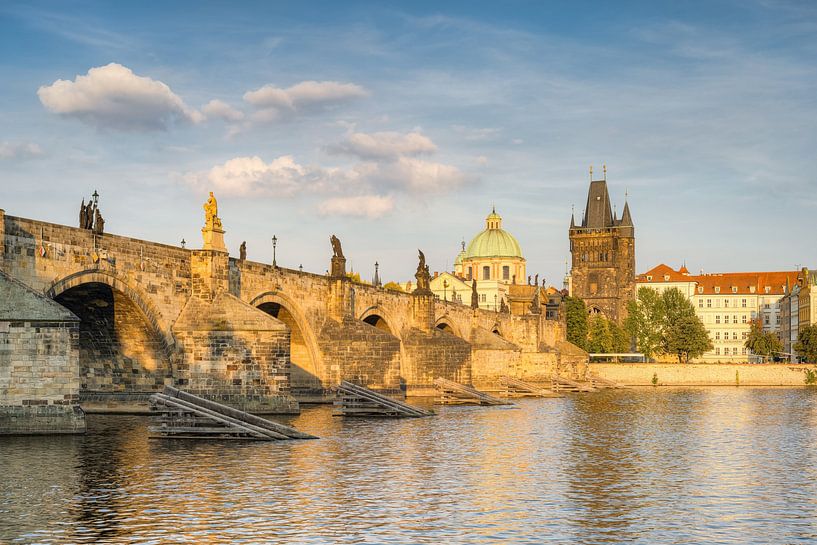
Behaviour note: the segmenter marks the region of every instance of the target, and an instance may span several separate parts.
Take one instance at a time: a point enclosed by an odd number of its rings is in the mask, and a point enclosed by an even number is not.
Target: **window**
[[[742,332],[742,340],[746,340],[748,337],[748,332]]]
[[[707,299],[707,308],[711,308],[712,306],[712,301],[711,299]]]
[[[698,306],[699,308],[703,308],[703,299],[699,299],[698,302]]]
[[[670,275],[666,274],[668,275],[664,275],[664,281],[667,282],[670,280]]]
[[[648,281],[652,281],[652,277],[651,275],[647,275],[647,279]]]
[[[717,285],[714,289],[715,293],[720,293],[720,287],[718,286]]]
[[[733,324],[737,324],[738,322],[738,315],[733,315]]]
[[[720,349],[721,348],[717,347],[715,349],[715,355],[720,355]]]
[[[741,306],[744,308],[748,307],[747,306],[747,299],[742,299],[741,302]]]
[[[718,324],[720,324],[721,317],[720,315],[716,315],[715,319],[715,323]]]
[[[747,315],[743,314],[741,318],[741,323],[746,324],[747,322]]]
[[[487,300],[487,295],[485,294],[481,294],[479,295],[480,299],[480,303],[481,302],[485,303]]]
[[[733,355],[737,355],[738,353],[738,349],[737,347],[733,347],[732,349],[732,353]]]
[[[729,307],[729,301],[730,300],[726,299],[724,301],[724,307]]]
[[[490,266],[483,266],[483,280],[489,280],[490,278]]]
[[[737,286],[732,286],[732,293],[737,293],[738,289]]]
[[[715,340],[720,340],[720,331],[716,331],[715,334]]]
[[[764,323],[765,325],[769,325],[769,317],[770,316],[766,315],[764,317]]]
[[[502,267],[503,280],[509,280],[510,276],[510,267],[506,265]]]
[[[732,340],[737,341],[738,339],[737,332],[735,331],[733,331],[732,336]]]
[[[472,268],[470,265],[467,269],[467,278],[468,280],[472,280],[473,277]]]
[[[749,287],[750,293],[755,293],[756,291],[756,286],[751,286]]]
[[[741,350],[741,354],[744,355],[746,355],[746,349],[744,346]]]
[[[766,286],[765,285],[764,290],[766,294],[770,293],[771,289],[771,287],[770,286]]]

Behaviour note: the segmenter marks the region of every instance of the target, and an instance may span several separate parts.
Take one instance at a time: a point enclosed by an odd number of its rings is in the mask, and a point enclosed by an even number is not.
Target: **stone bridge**
[[[556,367],[572,368],[586,360],[586,355],[565,341],[565,325],[539,314],[517,315],[492,312],[434,299],[434,295],[401,293],[351,281],[345,277],[313,274],[230,257],[225,251],[187,249],[7,215],[0,209],[0,268],[6,276],[64,307],[78,317],[78,398],[84,409],[129,410],[144,403],[148,394],[170,384],[258,412],[278,412],[298,409],[290,394],[303,401],[320,401],[342,378],[375,388],[415,395],[431,394],[436,377],[488,387],[503,375],[545,380]],[[15,379],[0,372],[0,405],[4,391],[14,391]]]

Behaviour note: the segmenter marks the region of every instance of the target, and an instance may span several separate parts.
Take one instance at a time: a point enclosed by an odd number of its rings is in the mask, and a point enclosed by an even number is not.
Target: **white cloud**
[[[263,108],[289,109],[293,110],[309,106],[334,104],[368,96],[368,92],[362,87],[356,84],[331,81],[305,81],[284,89],[268,84],[256,90],[245,93],[244,100],[256,107]]]
[[[443,193],[458,187],[465,179],[464,174],[455,166],[408,157],[401,157],[397,161],[380,165],[372,178],[381,180],[405,191],[416,193],[430,192],[435,193]]]
[[[0,159],[29,159],[39,157],[45,154],[38,144],[27,142],[5,142],[0,142]]]
[[[332,172],[318,167],[311,167],[297,164],[292,156],[286,155],[277,158],[266,164],[260,157],[236,157],[203,173],[188,173],[184,177],[187,182],[203,190],[212,190],[227,195],[249,196],[260,195],[270,195],[288,197],[312,186],[321,186],[326,184],[326,178],[332,175]]]
[[[204,106],[202,108],[202,113],[211,118],[219,118],[225,121],[233,122],[242,120],[244,117],[244,113],[234,108],[227,103],[217,99],[213,99]]]
[[[191,108],[163,82],[135,74],[128,68],[114,62],[104,66],[91,68],[86,75],[79,75],[73,80],[57,80],[53,84],[40,87],[37,93],[43,105],[53,112],[68,117],[74,117],[88,124],[101,128],[121,130],[165,130],[178,123],[197,123],[205,119],[201,113]]]
[[[483,155],[481,155],[474,158],[475,163],[481,166],[483,166],[487,165],[489,161],[487,157]]]
[[[352,155],[365,159],[396,159],[402,156],[411,156],[434,153],[438,148],[429,138],[418,132],[412,132],[405,134],[394,132],[380,132],[368,134],[367,133],[349,132],[341,143],[330,147],[330,151]]]
[[[394,198],[391,196],[367,195],[360,196],[331,198],[319,204],[319,212],[324,215],[335,215],[350,216],[372,218],[379,218],[393,211],[394,207]]]
[[[453,125],[452,127],[454,131],[462,135],[465,140],[470,141],[478,141],[493,140],[499,134],[500,130],[496,128],[473,128],[460,125]]]

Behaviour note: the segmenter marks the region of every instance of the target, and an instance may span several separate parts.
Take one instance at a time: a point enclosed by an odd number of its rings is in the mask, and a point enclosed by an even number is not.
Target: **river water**
[[[332,417],[330,406],[306,408],[300,416],[282,420],[321,437],[317,440],[279,443],[148,440],[145,417],[89,415],[89,432],[83,437],[0,437],[0,543],[364,543],[435,544],[458,543],[641,543],[654,545],[701,543],[770,544],[817,543],[817,389],[725,388],[617,390],[552,399],[522,400],[515,408],[443,407],[435,417],[413,420],[347,419]]]

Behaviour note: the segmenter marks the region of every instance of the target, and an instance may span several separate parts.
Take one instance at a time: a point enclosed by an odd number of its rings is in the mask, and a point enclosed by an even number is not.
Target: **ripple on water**
[[[330,407],[312,407],[290,420],[299,428],[320,436],[321,440],[289,443],[148,441],[145,418],[91,415],[85,437],[19,437],[0,438],[0,543],[398,543],[650,543],[784,543],[817,541],[815,445],[817,425],[817,398],[811,389],[715,388],[609,391],[560,399],[522,400],[516,408],[443,407],[437,417],[417,420],[333,419]]]

